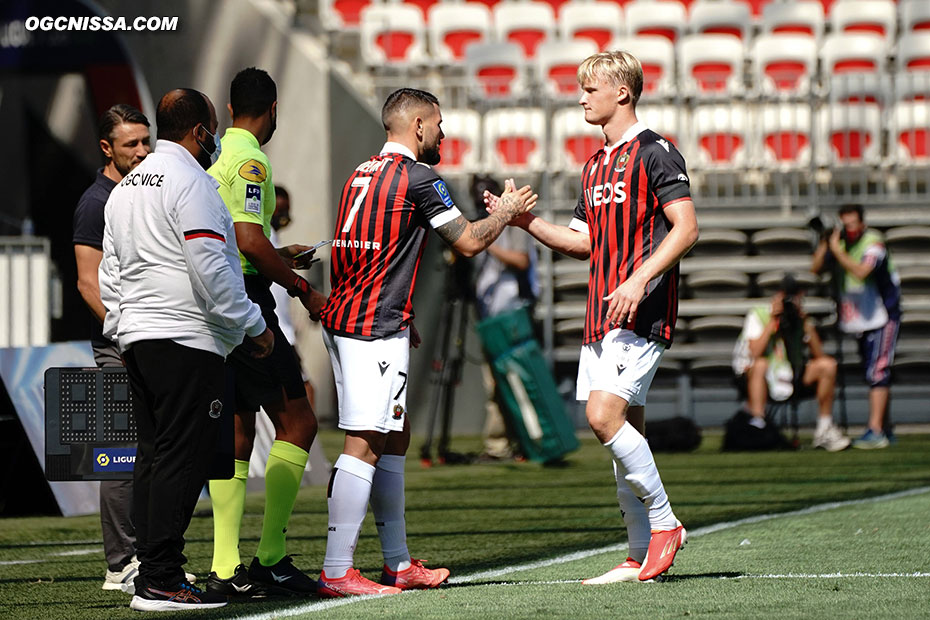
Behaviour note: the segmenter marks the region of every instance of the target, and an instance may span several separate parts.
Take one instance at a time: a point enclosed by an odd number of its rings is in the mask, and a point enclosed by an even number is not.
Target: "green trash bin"
[[[533,328],[526,308],[495,315],[479,323],[476,328],[481,339],[501,396],[502,413],[507,417],[525,456],[531,460],[541,462],[556,461],[579,446],[575,431],[541,350],[533,335]]]

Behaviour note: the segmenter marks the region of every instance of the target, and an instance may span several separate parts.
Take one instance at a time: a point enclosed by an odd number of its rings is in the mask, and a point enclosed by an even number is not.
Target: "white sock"
[[[404,480],[405,455],[383,455],[378,461],[372,483],[370,503],[380,538],[385,565],[391,570],[397,572],[410,567],[410,558],[406,542]]]
[[[816,426],[816,432],[821,433],[827,430],[832,424],[832,416],[818,416]]]
[[[653,456],[645,439],[630,423],[624,423],[614,437],[605,445],[613,456],[618,468],[618,472],[630,487],[633,493],[645,506],[647,510],[651,529],[658,530],[674,529],[678,524],[661,481]]]
[[[651,537],[651,528],[647,509],[641,500],[635,495],[630,487],[620,475],[615,460],[613,464],[615,478],[617,482],[617,496],[622,517],[627,528],[629,549],[629,557],[640,563],[644,561]]]
[[[766,427],[766,422],[764,418],[756,416],[752,416],[749,422],[750,425],[761,430]]]
[[[353,565],[355,548],[366,512],[376,468],[361,460],[345,454],[341,454],[333,467],[328,494],[328,534],[323,569],[328,578],[341,578]]]

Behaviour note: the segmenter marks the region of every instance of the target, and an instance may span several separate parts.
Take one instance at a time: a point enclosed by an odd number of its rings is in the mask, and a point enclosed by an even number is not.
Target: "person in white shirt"
[[[99,274],[101,298],[106,309],[104,335],[117,342],[126,364],[131,386],[138,441],[134,475],[134,511],[140,569],[130,607],[137,610],[156,611],[218,607],[226,604],[226,597],[192,587],[184,575],[184,534],[206,479],[222,416],[234,414],[230,409],[224,412],[224,357],[248,335],[252,339],[256,357],[266,356],[273,349],[273,336],[266,326],[259,307],[246,297],[232,220],[216,190],[216,182],[205,172],[217,150],[215,108],[206,96],[192,89],[176,89],[166,94],[159,103],[155,120],[158,128],[156,149],[114,188],[106,204],[103,254]]]

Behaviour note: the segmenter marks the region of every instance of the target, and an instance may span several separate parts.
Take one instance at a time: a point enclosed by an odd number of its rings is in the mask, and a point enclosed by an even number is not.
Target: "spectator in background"
[[[813,324],[803,311],[802,301],[804,292],[794,277],[789,274],[784,279],[770,306],[759,305],[749,310],[734,351],[734,371],[745,384],[747,393],[746,410],[752,417],[750,424],[763,429],[766,424],[765,414],[766,402],[769,397],[777,401],[786,401],[800,388],[815,386],[819,413],[812,446],[832,452],[846,449],[850,442],[833,422],[832,415],[837,367],[836,360],[824,353],[822,343]],[[809,353],[809,360],[805,361],[805,347]]]
[[[900,279],[880,232],[865,227],[862,205],[845,205],[838,210],[842,226],[820,241],[812,259],[812,271],[819,273],[825,270],[833,270],[834,277],[839,279],[840,305],[838,312],[841,327],[844,332],[856,335],[866,380],[870,387],[868,427],[863,435],[852,443],[854,447],[863,449],[886,448],[890,442],[885,428],[890,395],[891,372],[901,315],[900,301],[901,295]]]
[[[533,300],[529,291],[529,274],[533,262],[531,256],[536,252],[530,236],[513,227],[506,227],[492,245],[474,259],[476,264],[475,297],[478,316],[482,320],[524,307]],[[483,434],[484,446],[482,457],[490,459],[510,459],[514,455],[504,418],[501,411],[494,379],[488,364],[482,364],[483,381],[488,397],[486,404],[486,416]],[[471,195],[480,217],[485,214],[483,194],[486,190],[497,196],[503,191],[500,184],[490,176],[475,176],[471,186]]]
[[[77,288],[93,317],[91,324],[91,342],[97,367],[122,367],[123,363],[116,345],[103,336],[102,325],[106,311],[101,300],[98,278],[98,270],[103,255],[102,248],[105,222],[104,207],[113,188],[151,152],[149,122],[142,112],[127,104],[115,104],[103,114],[99,123],[99,146],[105,158],[105,165],[97,171],[95,181],[82,195],[75,210],[73,220],[73,242],[78,275]],[[132,496],[132,480],[108,480],[100,482],[100,511],[104,553],[108,566],[102,590],[121,590],[130,594],[134,593],[133,581],[138,572],[139,563],[136,557],[135,532],[131,518]]]
[[[236,248],[233,223],[216,190],[217,184],[205,171],[218,151],[216,113],[208,97],[193,89],[176,89],[163,96],[157,108],[158,139],[155,150],[112,191],[105,208],[106,222],[99,278],[101,298],[106,309],[104,335],[118,342],[129,376],[138,441],[134,473],[134,519],[141,562],[130,607],[144,612],[223,607],[227,597],[197,589],[185,577],[184,535],[208,473],[223,416],[225,389],[224,359],[247,333],[255,345],[254,356],[268,356],[274,345],[274,336],[267,328],[260,307],[247,298]]]

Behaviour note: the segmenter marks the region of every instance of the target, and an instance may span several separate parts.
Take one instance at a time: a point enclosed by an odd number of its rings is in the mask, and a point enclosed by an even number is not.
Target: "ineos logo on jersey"
[[[164,174],[138,173],[127,175],[120,183],[120,185],[125,186],[131,185],[134,186],[142,186],[161,187],[164,179]]]
[[[618,204],[622,203],[627,200],[627,195],[624,190],[625,186],[625,182],[619,181],[613,184],[601,184],[591,187],[586,190],[586,198],[589,204],[593,207],[597,207],[602,205],[611,201]]]

